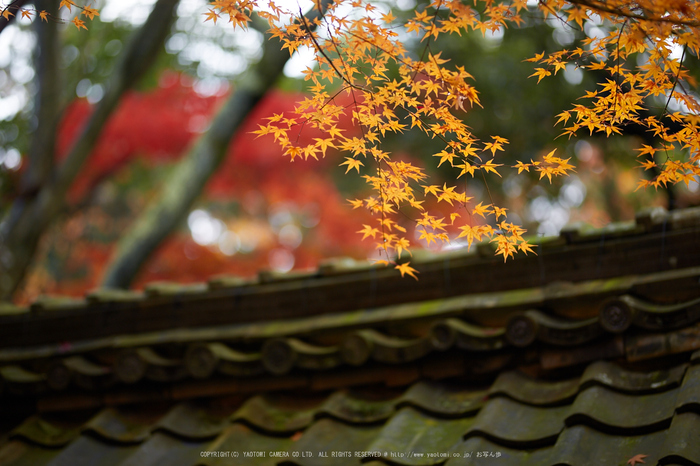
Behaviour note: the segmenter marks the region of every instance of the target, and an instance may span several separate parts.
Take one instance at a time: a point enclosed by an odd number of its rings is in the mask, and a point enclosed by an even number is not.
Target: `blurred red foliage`
[[[258,270],[270,268],[271,251],[285,250],[293,257],[294,268],[314,268],[320,260],[329,256],[348,255],[363,258],[374,248],[370,241],[362,243],[356,231],[362,223],[368,223],[366,210],[353,210],[338,190],[329,172],[341,160],[330,151],[326,159],[289,162],[270,138],[256,138],[251,132],[273,114],[292,110],[300,96],[275,90],[261,101],[234,137],[224,161],[207,185],[201,204],[237,205],[236,215],[216,214],[229,231],[256,236],[255,248],[226,256],[215,243],[207,245],[196,244],[186,227],[172,235],[144,267],[136,282],[137,288],[155,279],[182,282],[204,281],[216,274],[254,275]],[[94,195],[103,181],[128,176],[130,163],[137,161],[155,170],[176,162],[207,126],[228,95],[226,91],[210,96],[197,95],[190,78],[173,73],[163,75],[160,87],[148,92],[130,92],[107,123],[93,152],[70,192],[69,203],[79,207],[72,216],[49,233],[43,244],[44,259],[33,269],[19,299],[25,302],[42,293],[79,294],[96,287],[116,241],[105,241],[104,237],[115,238],[130,224],[130,218],[115,222]],[[92,112],[92,106],[84,100],[76,100],[69,105],[59,126],[57,158],[63,159]],[[303,236],[298,246],[286,244],[278,238],[279,227],[267,223],[274,210],[284,209]],[[309,126],[298,133],[302,140],[321,136]],[[135,205],[142,208],[149,193],[143,195]],[[115,196],[127,196],[119,190]],[[348,120],[347,131],[353,131]]]

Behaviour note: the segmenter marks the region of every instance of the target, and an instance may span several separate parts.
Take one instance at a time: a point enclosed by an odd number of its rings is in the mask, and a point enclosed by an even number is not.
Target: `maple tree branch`
[[[678,69],[674,81],[673,86],[670,92],[662,113],[662,115],[666,113],[667,110],[676,88],[679,83],[680,74],[682,70],[682,64],[686,54],[687,46],[684,46],[682,54],[680,59]]]
[[[300,14],[299,21],[307,32],[317,51],[323,56],[330,66],[341,80],[345,82],[349,87],[353,88],[357,88],[363,90],[362,88],[357,86],[351,82],[349,76],[346,78],[336,67],[320,45],[316,39],[310,26],[308,25],[306,17],[302,14],[300,9]],[[342,56],[341,59],[342,62]]]
[[[13,22],[17,15],[16,14],[20,9],[30,2],[29,0],[14,0],[4,8],[1,10],[0,14],[8,11],[15,10],[12,14],[7,16],[7,18],[4,16],[0,16],[0,34],[8,26]]]
[[[696,27],[700,27],[700,21],[696,20],[695,21],[689,20],[677,19],[670,17],[650,17],[617,8],[612,8],[602,3],[591,0],[567,0],[568,3],[587,7],[591,9],[624,17],[641,21],[667,23],[683,26]]]

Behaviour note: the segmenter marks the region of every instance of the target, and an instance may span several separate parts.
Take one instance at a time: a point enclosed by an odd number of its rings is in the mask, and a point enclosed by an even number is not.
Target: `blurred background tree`
[[[305,86],[301,71],[310,64],[310,54],[296,53],[289,61],[256,29],[234,31],[225,24],[203,23],[204,0],[141,2],[111,0],[97,5],[102,15],[91,22],[87,32],[65,25],[17,20],[0,33],[0,258],[0,288],[3,297],[25,302],[43,293],[80,294],[99,285],[140,287],[151,280],[202,281],[216,274],[251,275],[264,268],[282,271],[315,266],[323,258],[342,255],[363,258],[374,255],[374,245],[356,233],[368,215],[362,210],[352,210],[345,200],[365,188],[360,179],[344,176],[335,153],[318,162],[285,162],[273,141],[250,134],[266,116],[291,109]],[[568,222],[583,221],[598,227],[610,221],[629,220],[641,206],[662,205],[670,208],[697,204],[700,200],[697,182],[665,192],[634,191],[639,176],[634,149],[647,142],[631,127],[624,138],[562,138],[553,118],[600,78],[571,66],[561,75],[538,83],[528,78],[534,66],[522,60],[542,51],[575,44],[585,37],[604,33],[605,24],[588,21],[582,32],[532,16],[524,27],[491,34],[441,37],[435,47],[474,76],[483,108],[468,109],[462,116],[478,137],[500,134],[510,140],[506,157],[532,160],[556,147],[578,165],[576,174],[550,184],[538,184],[534,173],[469,180],[468,189],[476,196],[488,190],[497,204],[510,207],[510,221],[524,225],[532,234],[554,235]],[[437,151],[432,140],[419,133],[408,132],[387,142],[390,150],[415,160]],[[414,0],[400,0],[380,6],[406,16],[416,7]],[[433,185],[454,178],[454,173],[442,167],[434,172]],[[688,55],[685,63],[697,73],[697,57]],[[318,136],[307,129],[298,137],[311,139]],[[406,42],[419,53],[420,42]],[[46,10],[59,2],[46,1]]]

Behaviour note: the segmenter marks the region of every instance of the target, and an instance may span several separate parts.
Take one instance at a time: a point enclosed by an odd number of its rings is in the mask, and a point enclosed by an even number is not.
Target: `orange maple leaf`
[[[405,274],[411,275],[410,276],[417,280],[417,276],[414,274],[419,272],[418,271],[410,266],[410,262],[408,262],[395,266],[395,269],[399,270],[401,274],[402,278]]]
[[[73,11],[71,9],[72,6],[76,6],[74,2],[70,0],[61,0],[59,7],[59,8],[64,7],[66,7],[69,11]]]
[[[647,457],[649,455],[641,454],[637,454],[628,460],[627,463],[629,465],[634,466],[638,463],[646,463],[643,459]]]
[[[72,20],[72,22],[78,29],[82,28],[86,30],[87,30],[87,27],[85,25],[84,21],[81,20],[76,17]]]
[[[213,21],[215,25],[219,17],[219,14],[215,11],[209,8],[208,12],[202,14],[206,16],[205,22],[210,20],[214,20]]]
[[[90,7],[91,6],[85,6],[84,8],[83,6],[83,10],[82,14],[87,17],[91,20],[94,19],[95,16],[99,16],[99,12],[95,9]]]

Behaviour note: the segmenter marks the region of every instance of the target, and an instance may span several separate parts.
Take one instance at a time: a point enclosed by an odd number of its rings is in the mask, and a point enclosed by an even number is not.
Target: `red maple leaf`
[[[646,463],[643,459],[647,457],[648,455],[641,454],[637,454],[628,460],[627,463],[629,465],[634,466],[638,463]]]

